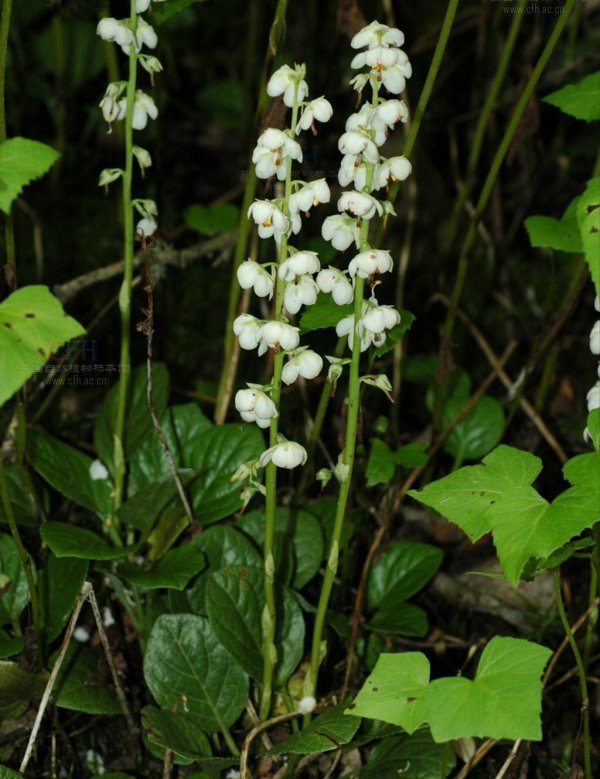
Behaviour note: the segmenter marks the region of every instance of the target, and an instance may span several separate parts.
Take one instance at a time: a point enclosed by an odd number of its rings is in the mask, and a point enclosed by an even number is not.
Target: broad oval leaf
[[[59,707],[90,714],[109,714],[114,715],[122,713],[115,693],[103,683],[97,657],[85,646],[72,643],[69,648],[64,662],[59,672],[51,700]]]
[[[66,314],[57,298],[53,296],[47,286],[33,285],[20,288],[10,294],[0,305],[0,406],[7,400],[48,360],[52,353],[58,351],[64,343],[85,333],[85,329],[74,319]],[[4,144],[0,144],[1,151]]]
[[[354,736],[360,724],[360,720],[355,717],[349,717],[345,715],[346,703],[331,707],[318,717],[300,732],[291,736],[287,739],[269,750],[268,755],[295,754],[310,754],[334,750],[350,742]]]
[[[492,450],[499,442],[502,436],[504,428],[504,412],[499,402],[493,398],[485,396],[479,399],[474,407],[468,414],[454,429],[443,444],[444,450],[455,457],[456,461],[479,459]],[[443,412],[443,426],[449,424],[452,420],[462,409],[466,405],[467,399],[459,397],[449,399],[444,405]]]
[[[221,645],[209,622],[203,618],[188,614],[162,615],[153,626],[148,642],[144,662],[144,674],[146,682],[152,694],[161,707],[174,711],[184,711],[195,715],[201,728],[210,734],[227,729],[234,723],[243,709],[248,693],[248,677]]]
[[[410,735],[402,733],[382,740],[375,745],[369,752],[367,761],[360,772],[360,779],[398,779],[400,774],[401,779],[440,779],[442,760],[446,749],[445,745],[436,744],[431,737],[428,728],[422,728]],[[455,757],[452,753],[446,756],[446,776],[453,771],[456,761]]]
[[[120,566],[118,574],[128,581],[147,589],[169,588],[179,590],[184,590],[189,581],[205,567],[205,560],[204,556],[195,543],[187,543],[168,551],[159,561],[147,570],[142,570],[133,564]]]
[[[88,559],[71,559],[67,565],[51,553],[47,556],[40,574],[39,588],[39,599],[43,630],[47,644],[56,638],[66,624],[88,571]]]
[[[8,214],[13,201],[27,184],[44,175],[59,158],[60,154],[55,149],[41,142],[20,137],[14,137],[0,143],[0,209]]]
[[[94,560],[114,560],[122,558],[136,550],[138,546],[118,547],[110,546],[105,540],[90,530],[66,523],[54,522],[50,521],[43,524],[40,529],[41,538],[49,547],[56,557],[61,558],[67,557]]]
[[[212,754],[209,741],[201,729],[197,718],[192,714],[181,712],[174,712],[163,710],[153,706],[146,706],[142,711],[142,726],[149,742],[165,749],[169,749],[178,756],[189,759],[194,759]]]
[[[409,541],[397,541],[392,543],[388,549],[371,569],[367,587],[367,601],[370,608],[378,607],[382,609],[386,609],[407,599],[424,587],[437,571],[444,557],[441,549],[425,543]]]

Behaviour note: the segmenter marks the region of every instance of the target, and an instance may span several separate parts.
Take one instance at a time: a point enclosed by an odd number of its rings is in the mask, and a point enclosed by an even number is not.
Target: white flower
[[[302,714],[309,714],[315,710],[316,704],[316,699],[312,696],[305,696],[299,701],[298,706],[298,711]]]
[[[600,319],[594,325],[590,333],[589,341],[590,345],[590,351],[595,355],[600,355]]]
[[[299,210],[305,213],[309,211],[311,207],[316,206],[322,203],[329,203],[331,196],[330,189],[325,179],[323,178],[308,183],[289,197],[289,207],[290,213],[297,213]]]
[[[352,155],[343,155],[338,174],[338,181],[342,187],[346,187],[352,182],[357,190],[363,190],[366,184],[366,169],[365,165],[361,164],[360,157]]]
[[[372,108],[370,104],[364,103],[358,112],[349,115],[345,125],[345,129],[347,132],[356,130],[363,131],[367,131],[371,128],[370,121],[370,116],[372,112]]]
[[[254,422],[263,429],[269,427],[271,419],[278,417],[278,413],[275,403],[270,399],[266,393],[259,389],[251,387],[250,388],[237,391],[235,398],[235,406],[244,421],[249,422]]]
[[[309,275],[303,275],[287,283],[285,287],[283,300],[286,310],[291,314],[297,314],[302,305],[314,305],[317,299],[318,289],[317,285],[313,278]]]
[[[350,315],[340,320],[336,326],[336,333],[339,337],[348,336],[348,346],[352,351],[355,332],[360,338],[361,343],[360,350],[362,352],[369,348],[369,347],[373,341],[371,334],[366,333],[359,322],[359,326],[355,328],[355,323],[354,316]]]
[[[158,115],[158,110],[153,99],[141,90],[136,90],[136,94],[134,104],[132,124],[133,128],[137,130],[143,130],[146,126],[149,118],[156,119]],[[118,118],[122,118],[126,115],[127,107],[127,100],[124,96],[119,102],[119,109],[121,114]]]
[[[369,310],[362,316],[361,321],[362,327],[369,332],[375,335],[382,333],[386,330],[391,329],[400,322],[400,315],[396,309],[391,306],[381,305],[370,305]]]
[[[150,6],[151,0],[136,0],[136,13],[139,14],[146,12]]]
[[[137,51],[141,50],[142,46],[145,45],[149,48],[152,49],[156,48],[158,41],[158,37],[153,27],[142,18],[138,16],[136,31],[135,35],[137,44]]]
[[[303,102],[308,94],[308,87],[305,81],[301,77],[300,72],[286,65],[284,65],[273,73],[267,84],[267,92],[270,97],[275,97],[283,94],[283,103],[289,107],[293,107],[295,85],[297,84],[297,103]]]
[[[90,478],[94,481],[100,480],[104,480],[108,479],[109,473],[107,469],[104,465],[100,460],[96,459],[90,464],[89,471]]]
[[[90,639],[90,632],[87,628],[79,626],[75,629],[73,633],[73,637],[77,642],[82,643],[87,643]]]
[[[285,180],[287,166],[285,162],[288,158],[302,161],[302,150],[299,144],[282,131],[275,128],[268,128],[259,137],[251,159],[255,164],[258,178],[266,179],[276,174],[279,180]]]
[[[374,176],[374,189],[379,189],[388,186],[390,177],[394,182],[403,181],[409,176],[412,171],[412,166],[408,159],[402,156],[398,156],[385,160],[382,164],[378,166]]]
[[[382,205],[377,199],[370,195],[356,191],[347,191],[342,194],[338,201],[337,205],[338,211],[349,211],[358,217],[365,219],[371,219],[377,212],[380,216],[383,212]]]
[[[102,610],[103,623],[105,627],[110,627],[115,624],[115,620],[111,611],[109,607],[104,607]]]
[[[404,42],[404,35],[399,29],[390,27],[377,21],[374,21],[354,35],[351,41],[352,48],[361,48],[367,46],[370,48],[381,46],[402,46]]]
[[[354,316],[349,316],[342,319],[336,327],[336,332],[339,337],[347,335],[349,348],[352,349],[355,334],[360,338],[361,344],[360,350],[364,351],[372,344],[376,346],[382,345],[386,339],[385,331],[390,329],[400,322],[400,314],[391,306],[379,306],[373,297],[370,301],[363,301],[360,320],[355,328],[354,323]]]
[[[289,220],[283,213],[280,208],[270,201],[262,200],[256,200],[250,207],[248,211],[248,219],[251,215],[258,228],[258,233],[261,238],[268,238],[273,236],[277,242],[280,240],[283,234],[287,233],[290,226]]]
[[[376,145],[367,134],[357,130],[346,132],[340,137],[338,144],[339,151],[345,155],[362,155],[365,160],[371,163],[376,163],[379,159],[379,153]]]
[[[271,298],[273,294],[273,281],[269,273],[258,263],[252,260],[248,260],[241,263],[237,271],[237,278],[240,285],[243,289],[253,288],[255,293],[259,297],[266,297]]]
[[[589,390],[586,397],[587,401],[588,412],[591,412],[596,409],[600,408],[600,380]]]
[[[258,353],[261,355],[265,353],[268,348],[282,349],[285,351],[289,351],[298,347],[299,341],[299,328],[290,325],[286,323],[275,320],[264,323],[261,327],[259,333],[260,344]]]
[[[151,237],[155,233],[157,229],[157,225],[156,221],[150,218],[144,218],[139,220],[136,226],[136,235],[141,238],[146,238]]]
[[[302,221],[299,212],[291,212],[289,218],[290,222],[290,226],[288,230],[288,237],[291,233],[296,234],[301,230]]]
[[[329,101],[323,96],[322,96],[311,101],[304,106],[303,112],[295,130],[297,135],[303,130],[307,130],[312,127],[313,133],[317,134],[314,125],[314,121],[327,122],[331,117],[333,113],[333,109]]]
[[[326,218],[323,223],[322,228],[322,237],[326,240],[331,241],[333,247],[340,251],[344,251],[354,242],[358,248],[360,241],[360,229],[353,218],[343,215],[334,215]]]
[[[406,54],[402,51],[398,49],[399,55],[398,62],[390,68],[386,69],[381,72],[381,80],[385,88],[392,94],[399,94],[404,90],[406,83],[406,79],[411,77],[412,73],[412,68]]]
[[[240,345],[243,349],[252,350],[258,347],[260,342],[260,332],[261,328],[264,323],[260,320],[249,314],[242,314],[233,321],[233,330],[235,335],[238,336]]]
[[[308,380],[314,379],[321,371],[323,367],[323,360],[319,354],[309,349],[304,349],[289,357],[288,361],[282,371],[282,380],[285,384],[289,385],[295,382],[299,375]]]
[[[96,33],[104,40],[114,42],[120,45],[125,54],[129,54],[130,46],[136,43],[135,38],[132,31],[125,20],[118,20],[112,17],[108,17],[100,20],[97,26]]]
[[[349,265],[349,273],[353,278],[356,274],[361,278],[367,278],[376,273],[382,273],[391,271],[393,267],[393,263],[390,252],[386,250],[369,250],[360,253],[353,258]]]
[[[303,446],[293,441],[285,441],[275,445],[264,452],[260,458],[260,463],[261,467],[265,467],[270,461],[276,466],[281,468],[292,469],[305,463],[307,459],[307,453]]]
[[[393,128],[398,121],[405,123],[408,119],[408,110],[405,102],[398,99],[391,99],[381,103],[374,108],[370,110],[369,115],[370,126],[376,130],[384,130],[387,128]]]
[[[334,302],[339,305],[344,305],[350,303],[353,298],[353,289],[352,285],[348,279],[342,272],[335,268],[330,266],[326,270],[322,270],[316,278],[316,282],[320,290],[326,293],[331,292]]]
[[[320,270],[320,263],[316,252],[304,250],[290,255],[279,267],[278,272],[281,279],[287,281],[292,281],[298,276],[309,274],[314,274]]]
[[[350,64],[353,69],[358,69],[366,66],[370,67],[371,74],[376,76],[383,84],[388,91],[394,94],[398,94],[404,90],[406,78],[412,76],[412,69],[407,56],[401,49],[378,46],[356,55]]]
[[[596,295],[594,302],[594,307],[596,311],[600,312],[600,295]]]
[[[108,85],[104,96],[99,104],[104,118],[110,124],[114,121],[120,120],[124,118],[125,114],[124,106],[121,105],[119,99],[126,86],[125,82],[113,82]]]

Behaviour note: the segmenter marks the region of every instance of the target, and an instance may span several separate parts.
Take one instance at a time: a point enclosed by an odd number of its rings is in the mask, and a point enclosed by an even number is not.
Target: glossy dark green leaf
[[[156,480],[144,486],[138,491],[118,509],[117,514],[120,520],[126,524],[140,531],[143,537],[147,536],[158,518],[171,502],[178,498],[178,489],[170,471]],[[179,469],[178,474],[183,486],[186,487],[196,474],[190,469]]]
[[[14,622],[18,621],[20,614],[30,600],[30,594],[26,576],[13,538],[6,534],[0,534],[0,617],[3,610],[9,621]],[[34,578],[36,573],[33,561],[31,561]]]
[[[175,755],[185,758],[194,759],[212,754],[208,739],[202,731],[198,718],[192,714],[181,711],[173,712],[165,710],[152,706],[146,706],[142,711],[142,727],[149,742],[165,749],[170,749]]]
[[[409,331],[412,325],[415,320],[415,316],[411,312],[402,310],[400,312],[400,323],[386,333],[386,339],[384,343],[374,349],[374,356],[379,357],[391,351],[402,337]]]
[[[110,678],[108,670],[103,664],[103,656],[94,654],[84,645],[77,644],[73,642],[69,647],[64,661],[58,674],[57,680],[51,700],[59,707],[90,714],[120,714],[121,710],[113,690],[107,686],[105,680]]]
[[[111,512],[111,500],[110,495],[113,487],[110,479],[93,479],[91,470],[93,459],[89,456],[51,436],[41,429],[31,429],[28,434],[28,458],[34,469],[56,490],[79,505],[104,516],[109,516]]]
[[[428,728],[423,728],[410,735],[403,733],[384,739],[376,744],[369,752],[367,761],[360,772],[361,779],[396,779],[400,776],[404,779],[440,779],[443,754],[448,751],[446,746],[433,741]],[[446,756],[446,777],[453,771],[456,761],[455,754],[451,751]]]
[[[5,462],[4,464],[9,496],[15,522],[19,525],[37,526],[38,522],[36,515],[36,506],[26,480],[22,469],[15,463]],[[0,523],[6,523],[7,519],[4,508],[4,503],[0,499]]]
[[[79,559],[59,560],[54,554],[49,554],[40,573],[38,593],[42,624],[46,643],[50,642],[59,635],[67,621],[88,571],[88,564],[87,559]]]
[[[46,522],[41,526],[40,533],[42,538],[57,558],[80,558],[92,560],[114,560],[122,558],[133,552],[138,547],[115,547],[90,530],[66,523],[54,522]]]
[[[422,637],[426,635],[428,630],[428,620],[425,611],[419,607],[409,602],[400,602],[378,609],[370,620],[364,625],[367,629],[386,634]]]
[[[248,677],[221,645],[209,622],[203,618],[192,615],[162,615],[153,626],[146,649],[144,661],[144,676],[150,692],[162,708],[194,714],[202,730],[210,734],[229,728],[242,712],[248,693]]]
[[[425,543],[409,541],[397,541],[392,543],[385,553],[372,566],[367,585],[367,600],[369,608],[379,607],[383,609],[406,600],[425,586],[437,571],[443,558],[441,549]]]
[[[443,448],[460,462],[466,459],[478,459],[484,456],[499,443],[503,433],[505,420],[502,406],[493,398],[485,396],[478,400],[475,406],[467,415],[454,429],[443,444]],[[444,405],[442,417],[443,426],[447,426],[466,404],[466,398],[456,397],[448,400]]]
[[[186,543],[174,549],[169,550],[157,563],[145,570],[133,565],[124,565],[119,568],[119,575],[130,582],[147,589],[170,588],[183,591],[192,578],[202,570],[206,565],[204,556],[195,543]]]
[[[23,638],[19,636],[14,636],[3,630],[0,630],[0,659],[10,658],[20,653],[23,648]]]
[[[42,697],[48,678],[48,674],[45,670],[38,673],[30,673],[23,669],[18,663],[4,660],[0,664],[0,719],[16,719],[28,708],[30,703],[38,702]]]
[[[206,589],[206,604],[209,620],[221,643],[241,667],[257,681],[261,681],[263,672],[261,616],[265,605],[262,569],[240,566],[219,570],[209,576]],[[300,608],[288,589],[283,587],[283,600],[277,627],[276,644],[278,657],[275,673],[276,683],[283,685],[299,664],[304,650],[304,622]]]
[[[309,754],[330,751],[350,742],[354,736],[360,724],[360,718],[344,715],[348,704],[344,703],[328,709],[300,732],[289,737],[284,741],[269,750],[268,755],[295,754]]]
[[[157,4],[153,6],[153,20],[159,25],[161,25],[178,13],[193,4],[203,2],[206,0],[168,0],[170,1],[163,4]]]
[[[351,304],[339,306],[332,299],[330,294],[320,292],[314,305],[306,308],[301,315],[299,324],[302,332],[305,333],[321,329],[335,328],[338,322],[344,317],[352,315],[353,311],[353,307]]]

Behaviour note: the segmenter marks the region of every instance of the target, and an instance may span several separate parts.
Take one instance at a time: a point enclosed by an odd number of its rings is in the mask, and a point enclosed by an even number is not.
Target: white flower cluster
[[[97,33],[103,40],[116,43],[127,56],[136,56],[137,60],[152,78],[154,74],[162,70],[162,65],[156,57],[141,53],[144,46],[148,49],[156,49],[158,37],[154,28],[140,15],[149,9],[152,3],[164,2],[164,0],[136,0],[135,9],[137,15],[134,26],[130,19],[117,19],[110,17],[101,19],[97,26]],[[112,122],[125,120],[128,108],[127,81],[110,82],[99,105],[111,133]],[[155,120],[158,115],[158,109],[152,97],[138,88],[133,99],[132,124],[133,130],[142,130],[146,128],[149,119]],[[142,240],[150,237],[158,230],[155,218],[157,214],[156,206],[150,201],[143,201],[148,207],[137,204],[137,208],[142,218],[136,226],[136,234]],[[142,174],[152,163],[150,153],[142,147],[134,146],[133,153],[139,164]],[[122,169],[104,169],[100,174],[99,185],[106,186],[123,175]]]
[[[382,84],[391,93],[398,94],[404,89],[405,81],[412,73],[406,54],[398,48],[405,41],[402,31],[374,21],[351,39],[352,48],[367,47],[366,51],[356,56],[351,65],[355,68],[369,67],[369,72],[358,76],[353,80],[359,92],[370,80],[375,97],[372,103],[365,102],[358,112],[349,117],[338,143],[342,158],[338,175],[339,185],[355,187],[340,196],[337,203],[339,214],[327,217],[322,225],[322,236],[341,252],[353,245],[360,251],[349,263],[348,270],[344,272],[332,267],[320,272],[316,280],[318,289],[330,294],[337,305],[347,304],[355,297],[352,281],[355,277],[373,281],[376,275],[393,270],[393,262],[389,251],[373,249],[361,243],[361,223],[391,211],[389,205],[378,200],[372,193],[389,186],[393,182],[406,180],[412,169],[409,160],[402,156],[386,158],[380,154],[380,149],[397,122],[407,122],[408,112],[405,103],[398,99],[379,98],[379,89]],[[400,322],[400,314],[390,306],[380,306],[375,297],[363,303],[361,317],[356,323],[353,316],[343,317],[336,327],[337,336],[347,336],[349,347],[353,346],[355,337],[359,337],[361,351],[384,343],[388,331]]]
[[[600,359],[598,365],[598,381],[592,387],[587,394],[587,401],[588,413],[600,407]],[[590,350],[593,355],[600,356],[600,318],[595,323],[591,331],[589,340]],[[600,312],[600,296],[596,296],[594,304],[596,311]]]
[[[245,313],[236,318],[232,326],[242,348],[263,354],[269,349],[285,352],[287,359],[281,374],[282,382],[289,385],[301,378],[312,380],[322,371],[323,361],[320,355],[306,347],[300,347],[299,329],[288,322],[288,317],[297,314],[303,306],[314,305],[319,289],[314,277],[321,272],[319,257],[312,251],[298,251],[286,245],[288,237],[301,231],[302,215],[308,216],[312,208],[330,201],[331,195],[325,179],[304,182],[290,179],[293,162],[303,162],[302,147],[296,139],[303,129],[315,131],[315,121],[326,122],[332,117],[332,107],[324,97],[307,102],[308,86],[304,78],[305,67],[284,65],[270,77],[266,90],[271,97],[282,97],[284,104],[293,109],[293,126],[287,131],[269,127],[259,136],[252,158],[258,179],[269,179],[274,176],[286,184],[286,197],[272,200],[255,200],[247,212],[256,225],[262,239],[274,238],[279,248],[280,262],[262,264],[250,259],[242,263],[237,270],[237,279],[242,289],[252,289],[258,297],[272,299],[277,289],[276,300],[283,304],[282,310],[275,312],[276,319],[265,321]],[[274,387],[249,384],[247,389],[238,390],[235,399],[235,407],[245,421],[254,422],[261,428],[267,428],[278,415],[278,410],[270,395]],[[300,444],[283,439],[262,454],[259,463],[262,468],[271,462],[278,467],[291,469],[306,462],[306,452]]]

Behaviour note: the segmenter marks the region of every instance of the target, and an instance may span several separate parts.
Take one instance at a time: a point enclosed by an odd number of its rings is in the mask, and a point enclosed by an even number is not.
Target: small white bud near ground
[[[304,715],[312,713],[316,707],[316,699],[312,696],[305,696],[299,701],[298,706],[298,711]]]

